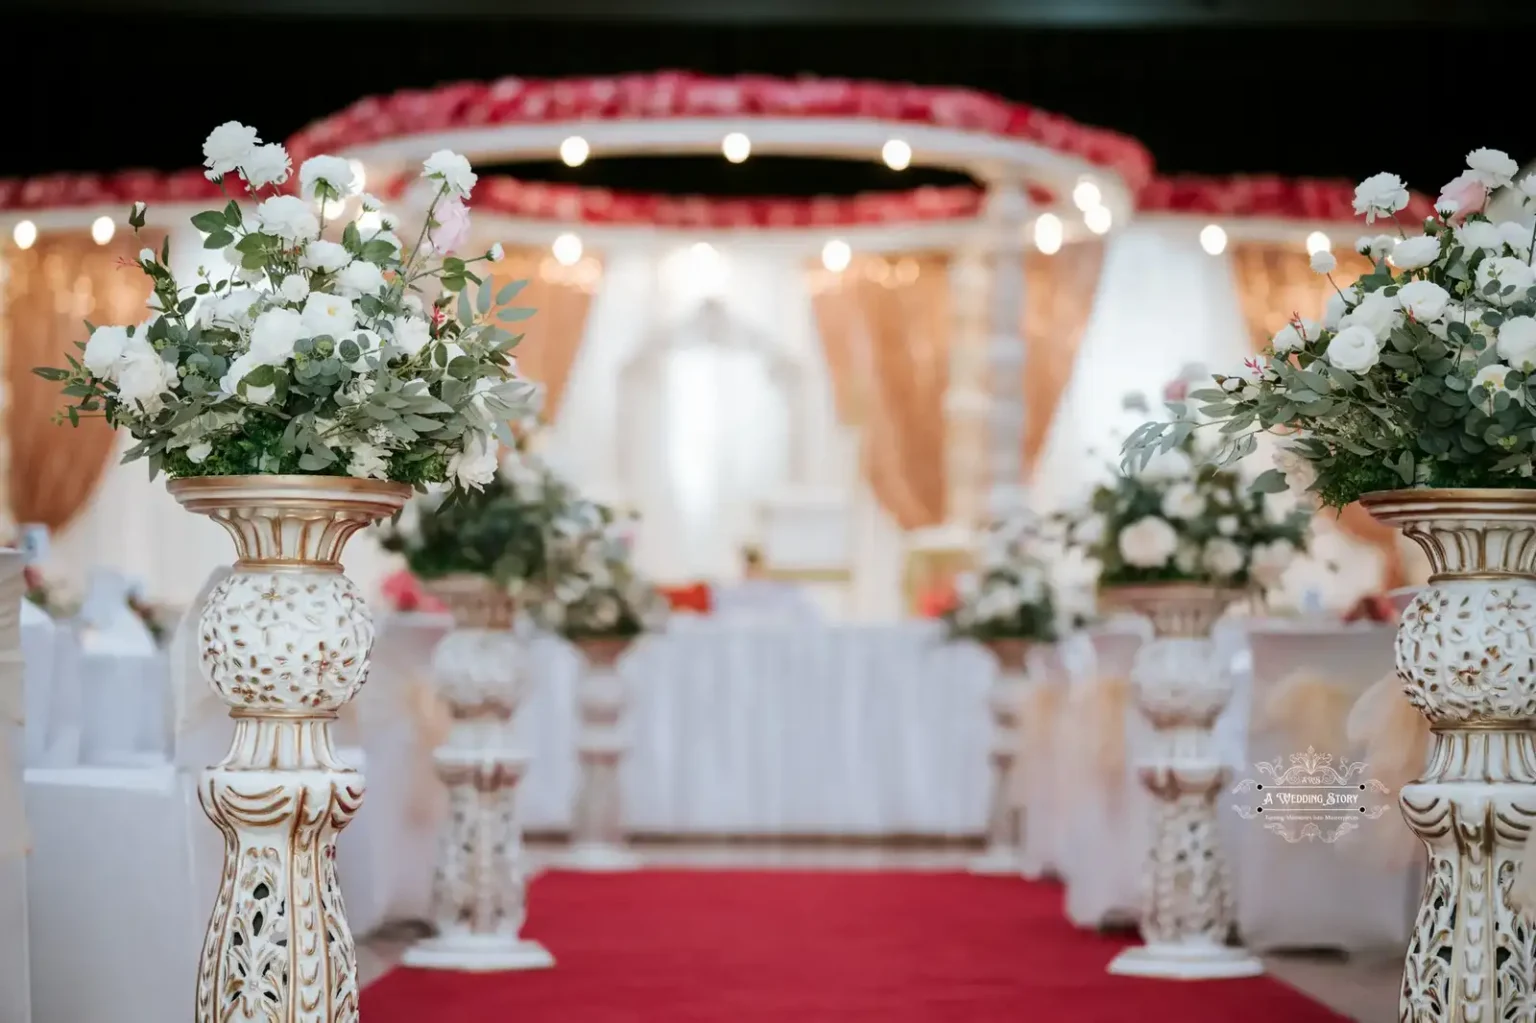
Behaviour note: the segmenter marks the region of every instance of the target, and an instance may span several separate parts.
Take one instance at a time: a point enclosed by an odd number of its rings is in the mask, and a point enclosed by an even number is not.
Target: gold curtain
[[[159,243],[125,236],[103,247],[77,232],[56,236],[42,235],[29,250],[11,250],[6,257],[7,276],[0,333],[6,356],[7,428],[10,448],[8,479],[13,516],[18,523],[41,523],[57,533],[84,508],[112,457],[116,434],[100,419],[83,420],[78,428],[53,425],[51,416],[65,404],[59,385],[32,374],[34,366],[64,366],[66,354],[80,357],[73,343],[87,339],[85,319],[99,325],[140,323],[148,317],[149,279],[123,260],[132,260],[139,246]]]
[[[1298,246],[1248,242],[1234,244],[1230,252],[1241,304],[1254,349],[1262,348],[1293,316],[1320,321],[1326,303],[1334,288],[1327,277],[1311,271],[1309,255]],[[1354,537],[1377,548],[1383,556],[1385,587],[1390,589],[1404,584],[1405,570],[1396,530],[1376,521],[1357,503],[1344,508],[1339,520],[1341,526]],[[1355,252],[1337,254],[1338,266],[1331,277],[1343,288],[1370,269],[1369,261]]]
[[[814,292],[813,305],[826,352],[839,414],[848,422],[860,424],[863,470],[877,497],[902,528],[908,530],[942,523],[945,514],[944,397],[948,383],[951,318],[947,258],[934,255],[908,255],[894,258],[863,257],[835,278],[820,278]]]
[[[1022,331],[1027,351],[1024,379],[1025,421],[1023,444],[1023,463],[1027,474],[1034,468],[1072,373],[1083,335],[1093,306],[1105,252],[1104,242],[1095,240],[1068,244],[1052,256],[1030,250],[1025,261],[1026,282]]]
[[[504,259],[492,267],[492,278],[497,288],[514,281],[525,280],[529,283],[509,305],[535,309],[535,315],[524,322],[505,324],[506,329],[527,334],[515,351],[520,375],[545,385],[543,421],[554,422],[580,346],[592,299],[601,277],[601,264],[591,256],[568,268],[560,264],[543,249],[508,249]]]

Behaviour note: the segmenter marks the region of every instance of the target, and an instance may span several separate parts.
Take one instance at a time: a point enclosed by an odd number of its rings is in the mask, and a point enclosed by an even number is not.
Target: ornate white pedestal
[[[1214,744],[1213,725],[1232,696],[1232,686],[1209,638],[1212,626],[1234,596],[1231,591],[1198,585],[1168,584],[1157,586],[1115,588],[1106,594],[1112,604],[1144,614],[1152,620],[1155,638],[1139,650],[1132,672],[1138,709],[1154,729],[1150,748],[1137,759],[1138,776],[1157,801],[1146,868],[1144,909],[1140,928],[1145,944],[1122,952],[1109,966],[1109,973],[1186,980],[1246,977],[1263,973],[1262,963],[1244,949],[1227,944],[1234,920],[1230,883],[1219,835],[1216,804],[1230,773]]]
[[[511,631],[514,607],[509,597],[486,578],[454,577],[429,584],[427,588],[454,614],[455,628],[438,644],[432,660],[436,684],[449,706],[454,721],[447,741],[433,753],[436,770],[449,792],[449,817],[441,841],[433,888],[433,913],[438,935],[411,946],[401,959],[405,966],[483,972],[553,967],[554,959],[542,945],[519,936],[526,914],[526,884],[521,829],[516,810],[517,789],[530,758],[512,746],[508,729],[526,688],[521,645]]]
[[[985,853],[971,862],[969,868],[972,873],[990,875],[1016,875],[1022,873],[1022,816],[1017,804],[1014,774],[1021,742],[1020,713],[1024,697],[1028,644],[1022,641],[996,641],[986,644],[998,663],[999,672],[988,699],[994,726],[990,756],[994,776]]]
[[[580,726],[577,748],[581,771],[573,817],[572,848],[561,864],[567,869],[598,872],[632,871],[641,865],[639,859],[625,847],[619,764],[627,746],[622,727],[628,694],[616,664],[631,642],[626,639],[588,639],[577,642],[586,664],[577,691]]]
[[[236,721],[233,744],[223,763],[204,771],[200,795],[204,810],[226,837],[222,882],[207,930],[197,984],[197,1023],[354,1023],[358,1017],[358,986],[354,946],[336,875],[336,837],[359,809],[364,790],[363,776],[334,757],[330,723],[366,680],[374,633],[370,611],[338,562],[345,542],[357,530],[400,509],[412,492],[406,485],[318,475],[192,478],[171,483],[168,490],[187,509],[208,515],[231,534],[239,554],[231,575],[213,591],[200,617],[201,669]]]
[[[1435,743],[1421,779],[1402,788],[1403,816],[1428,849],[1429,871],[1408,952],[1400,998],[1400,1018],[1415,1023],[1536,1020],[1536,927],[1528,914],[1536,910],[1536,867],[1529,847],[1536,822],[1536,606],[1536,492],[1516,490],[1428,490],[1369,493],[1360,500],[1377,519],[1398,527],[1428,555],[1433,575],[1403,613],[1396,642],[1397,667],[1408,698],[1432,723]]]

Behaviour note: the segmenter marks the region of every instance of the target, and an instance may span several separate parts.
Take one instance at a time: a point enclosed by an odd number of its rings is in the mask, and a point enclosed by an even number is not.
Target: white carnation
[[[393,346],[412,358],[420,353],[431,340],[429,324],[424,320],[413,317],[392,317],[389,321],[392,328],[392,340]]]
[[[268,198],[258,206],[256,212],[257,224],[263,233],[275,235],[290,246],[301,240],[317,236],[319,232],[319,223],[310,205],[298,197],[285,195]]]
[[[321,198],[319,184],[322,180],[341,198],[356,192],[356,184],[350,163],[345,159],[328,155],[319,155],[306,160],[299,169],[301,195],[312,200]]]
[[[251,152],[240,164],[240,171],[252,191],[271,185],[280,185],[288,179],[291,168],[290,156],[282,144],[269,144],[255,147]]]
[[[216,178],[236,170],[252,153],[260,143],[256,130],[231,120],[215,128],[206,138],[203,147],[207,177]]]
[[[1409,194],[1402,180],[1396,175],[1384,172],[1366,179],[1357,186],[1354,196],[1354,211],[1365,216],[1367,223],[1372,223],[1378,215],[1388,216],[1407,207]]]
[[[278,289],[283,298],[289,302],[297,304],[302,303],[310,292],[309,282],[302,274],[294,273],[285,277]]]
[[[1518,164],[1503,151],[1481,148],[1467,154],[1467,166],[1481,183],[1490,188],[1502,187],[1511,183],[1514,174],[1518,172]]]
[[[1504,321],[1498,329],[1498,340],[1496,349],[1498,356],[1512,366],[1526,373],[1536,369],[1536,320],[1529,316],[1517,316]]]
[[[1208,541],[1204,549],[1202,560],[1204,567],[1213,575],[1219,578],[1230,578],[1240,573],[1246,562],[1245,554],[1239,546],[1230,540],[1218,537]]]
[[[1451,295],[1444,288],[1430,281],[1418,280],[1408,283],[1400,288],[1396,297],[1399,304],[1416,322],[1427,323],[1440,319],[1445,315]]]
[[[121,361],[131,340],[125,327],[109,325],[95,328],[88,339],[81,361],[87,370],[96,378],[114,381],[118,379]]]
[[[1158,568],[1166,565],[1178,547],[1178,533],[1165,519],[1149,516],[1128,525],[1121,533],[1118,539],[1118,550],[1127,564],[1142,568]]]
[[[360,260],[351,262],[340,271],[334,284],[338,293],[356,298],[365,295],[376,295],[386,285],[382,270],[375,264]]]
[[[1348,326],[1338,332],[1329,343],[1325,354],[1328,361],[1338,368],[1353,372],[1366,372],[1378,363],[1382,344],[1375,332],[1364,326]]]
[[[130,404],[137,403],[142,405],[146,414],[155,415],[164,405],[163,395],[176,386],[178,379],[177,369],[146,343],[141,346],[133,346],[123,358],[118,372],[117,383],[119,399]]]
[[[477,179],[477,175],[473,173],[469,161],[463,156],[448,150],[439,150],[431,155],[424,163],[422,177],[437,180],[447,187],[449,198],[468,199]]]
[[[352,258],[349,252],[341,244],[326,240],[319,239],[308,242],[300,259],[300,265],[305,268],[325,273],[333,273],[343,268]]]
[[[1320,274],[1329,274],[1337,267],[1337,260],[1329,250],[1319,250],[1311,255],[1310,266],[1313,271]]]
[[[356,313],[350,300],[343,296],[312,292],[305,301],[302,318],[304,335],[310,337],[330,336],[335,341],[347,336],[356,328]]]
[[[1391,263],[1400,270],[1414,270],[1430,265],[1439,257],[1441,247],[1439,238],[1432,235],[1422,235],[1408,238],[1397,243],[1390,256]]]

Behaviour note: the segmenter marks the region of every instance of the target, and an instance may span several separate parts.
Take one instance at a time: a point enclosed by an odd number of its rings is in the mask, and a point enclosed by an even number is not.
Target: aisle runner
[[[652,871],[625,876],[553,874],[540,877],[531,891],[532,915],[523,933],[547,944],[559,962],[553,971],[476,976],[397,969],[369,987],[361,998],[364,1023],[964,1023],[1338,1023],[1343,1019],[1285,986],[1265,979],[1188,984],[1109,977],[1103,970],[1122,943],[1073,929],[1063,917],[1061,889],[1020,880],[951,874]]]

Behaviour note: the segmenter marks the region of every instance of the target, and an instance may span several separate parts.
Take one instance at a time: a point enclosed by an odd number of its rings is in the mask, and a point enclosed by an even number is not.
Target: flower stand
[[[573,816],[572,848],[561,864],[567,869],[600,872],[632,871],[640,865],[639,859],[625,847],[619,764],[627,746],[622,729],[627,700],[625,685],[616,665],[631,642],[620,637],[577,641],[586,666],[578,685],[577,699],[581,725],[576,746],[581,770]]]
[[[1400,999],[1400,1018],[1417,1022],[1532,1019],[1536,927],[1531,918],[1536,879],[1531,836],[1536,817],[1536,492],[1525,490],[1424,490],[1366,493],[1360,501],[1378,520],[1396,526],[1422,549],[1431,561],[1431,581],[1404,610],[1396,640],[1396,664],[1408,699],[1432,724],[1434,744],[1422,777],[1401,790],[1401,807],[1407,822],[1428,849],[1428,875],[1408,950]]]
[[[368,607],[339,564],[342,550],[350,535],[401,508],[411,494],[410,486],[322,475],[183,478],[168,485],[172,496],[191,511],[207,515],[231,534],[238,556],[230,576],[211,593],[199,621],[202,672],[235,719],[233,743],[222,763],[203,772],[199,800],[225,838],[224,866],[197,976],[197,1023],[258,1023],[276,1019],[320,1023],[353,1023],[359,1018],[356,955],[336,873],[336,838],[360,807],[365,787],[362,775],[335,757],[331,723],[365,683],[375,633]]]
[[[1104,594],[1111,605],[1149,617],[1155,637],[1139,650],[1132,671],[1136,705],[1153,730],[1148,749],[1137,756],[1137,776],[1156,801],[1143,883],[1145,898],[1140,928],[1144,944],[1121,952],[1108,966],[1112,974],[1187,980],[1247,977],[1263,973],[1262,963],[1243,948],[1228,945],[1234,913],[1229,876],[1219,837],[1217,802],[1231,774],[1216,746],[1212,727],[1231,699],[1233,686],[1210,638],[1212,627],[1236,594],[1229,590],[1190,583],[1111,588]]]
[[[993,721],[991,759],[993,779],[985,852],[970,863],[971,873],[990,875],[1016,875],[1022,871],[1022,816],[1017,804],[1014,774],[1020,750],[1020,714],[1025,692],[1028,643],[1020,640],[999,640],[986,643],[998,665],[998,676],[987,698]]]
[[[433,669],[437,688],[448,704],[453,721],[447,740],[432,754],[438,775],[449,791],[449,816],[441,840],[433,887],[433,914],[438,934],[409,947],[401,961],[411,967],[482,972],[552,968],[555,959],[540,943],[520,937],[526,914],[526,876],[521,829],[516,809],[517,790],[531,758],[513,745],[509,729],[526,687],[524,646],[511,632],[515,608],[509,596],[489,579],[457,575],[427,585],[428,592],[447,606],[456,624],[433,652]]]

